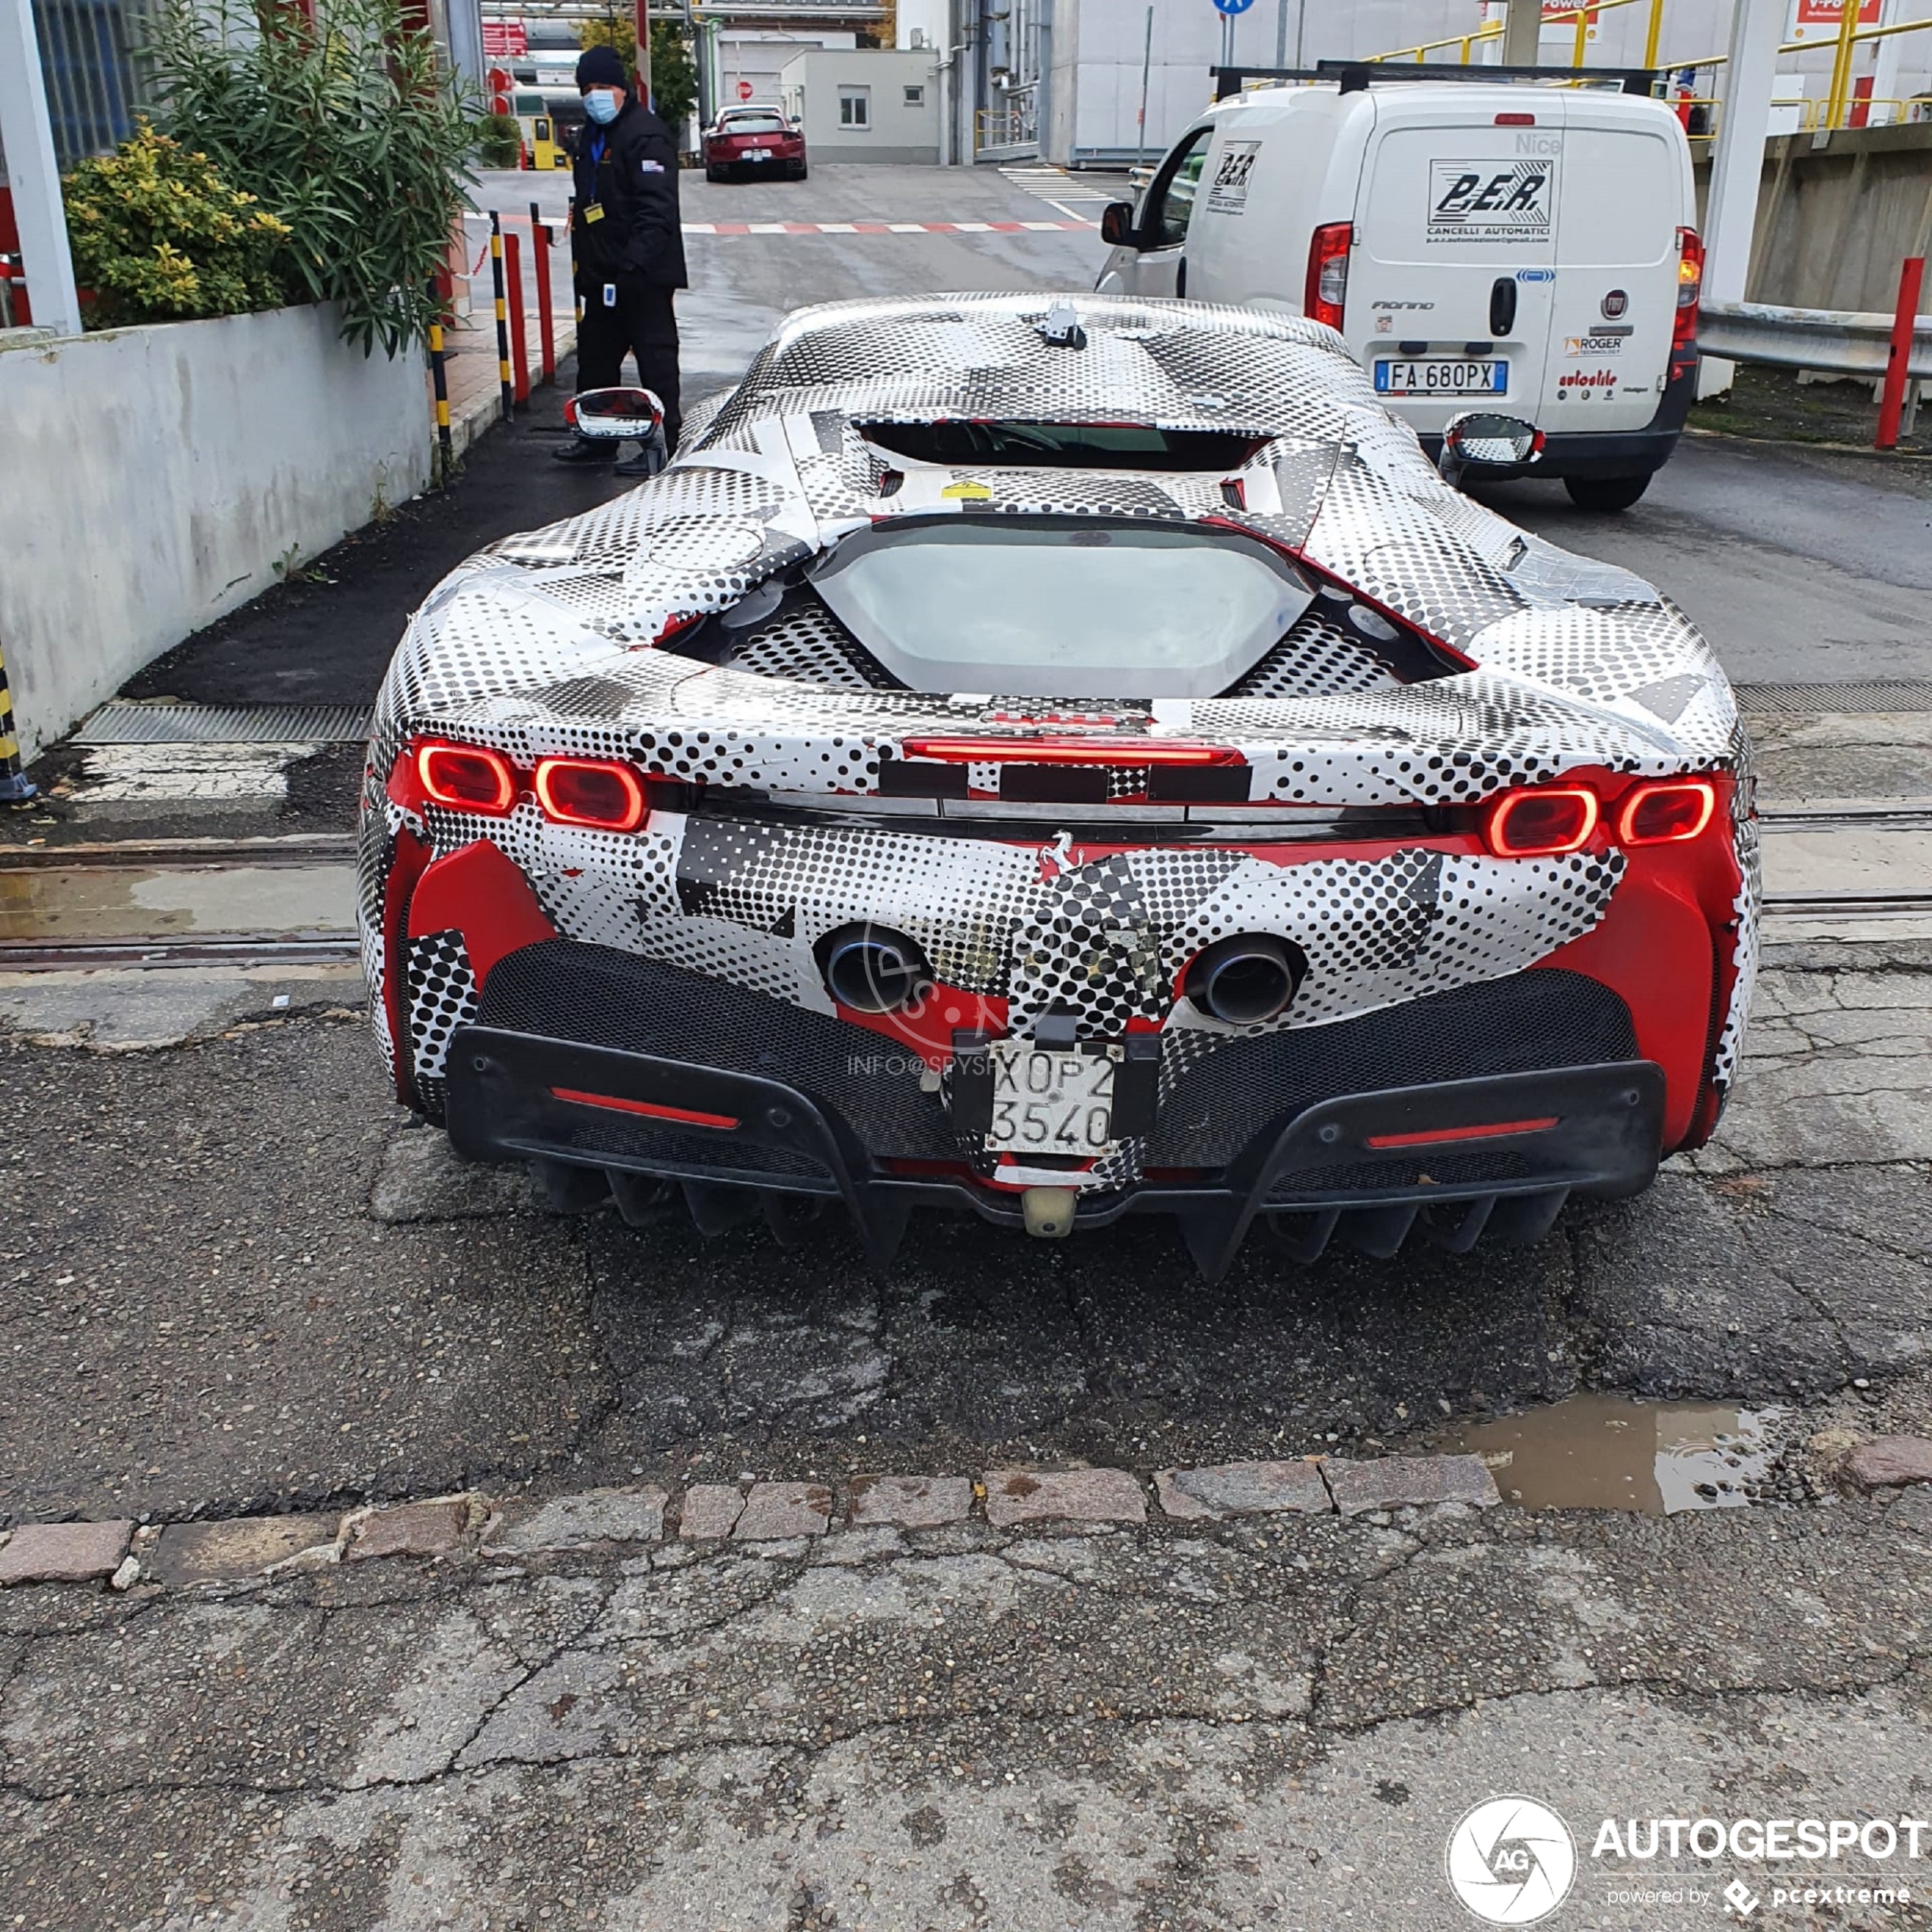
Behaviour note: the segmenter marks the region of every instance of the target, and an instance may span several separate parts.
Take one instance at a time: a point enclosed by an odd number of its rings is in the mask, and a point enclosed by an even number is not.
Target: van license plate
[[[1115,1070],[1120,1050],[1117,1045],[1102,1053],[1039,1050],[1023,1041],[994,1041],[987,1047],[993,1085],[991,1125],[984,1139],[985,1151],[1047,1153],[1092,1158],[1114,1150],[1112,1104]]]
[[[1422,358],[1406,360],[1376,360],[1373,368],[1377,393],[1389,396],[1499,395],[1508,392],[1508,360]]]

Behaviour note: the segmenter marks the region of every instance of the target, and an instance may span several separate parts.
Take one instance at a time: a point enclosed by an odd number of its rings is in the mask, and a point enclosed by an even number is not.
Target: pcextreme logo
[[[1526,1797],[1492,1797],[1470,1810],[1453,1829],[1446,1849],[1446,1870],[1450,1886],[1464,1906],[1477,1918],[1495,1925],[1527,1926],[1543,1920],[1559,1907],[1570,1892],[1578,1864],[1575,1844],[1565,1822],[1549,1808]]]

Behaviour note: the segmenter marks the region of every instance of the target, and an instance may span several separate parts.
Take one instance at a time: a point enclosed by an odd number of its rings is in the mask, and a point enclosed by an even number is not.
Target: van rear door
[[[1484,401],[1541,421],[1557,260],[1557,164],[1562,144],[1560,104],[1552,94],[1524,89],[1500,112],[1490,91],[1459,86],[1438,90],[1425,83],[1378,94],[1377,126],[1362,173],[1343,332],[1393,411],[1422,432],[1440,431],[1453,416]]]
[[[1556,208],[1559,277],[1554,284],[1550,349],[1540,408],[1528,412],[1547,431],[1622,431],[1643,428],[1656,413],[1667,379],[1676,310],[1680,226],[1692,222],[1688,147],[1680,125],[1668,110],[1648,100],[1577,92],[1566,97]]]

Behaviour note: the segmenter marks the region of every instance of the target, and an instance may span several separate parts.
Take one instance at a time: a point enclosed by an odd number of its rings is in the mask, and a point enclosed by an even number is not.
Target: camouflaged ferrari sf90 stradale
[[[1219,1273],[1259,1215],[1308,1258],[1334,1236],[1388,1255],[1416,1224],[1451,1247],[1544,1231],[1567,1196],[1640,1190],[1664,1154],[1708,1136],[1735,1069],[1756,948],[1757,847],[1745,743],[1727,684],[1700,635],[1646,583],[1530,536],[1445,485],[1326,327],[1241,310],[1080,297],[1077,318],[1034,296],[979,296],[834,304],[794,314],[663,474],[595,511],[494,545],[452,574],[414,615],[382,693],[367,773],[360,896],[377,1028],[402,1098],[442,1123],[466,1158],[534,1161],[559,1206],[603,1196],[638,1220],[682,1196],[707,1232],[761,1210],[781,1236],[840,1202],[875,1259],[891,1254],[913,1206],[968,1206],[992,1222],[1060,1234],[1148,1209],[1174,1215],[1203,1269]]]

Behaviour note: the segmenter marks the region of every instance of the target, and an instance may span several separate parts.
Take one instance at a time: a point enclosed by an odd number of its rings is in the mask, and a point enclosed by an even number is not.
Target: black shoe
[[[589,438],[577,434],[564,444],[552,451],[553,459],[563,462],[581,464],[602,464],[614,462],[618,453],[615,441]]]
[[[665,467],[667,459],[663,452],[653,443],[646,443],[637,453],[617,465],[615,474],[627,478],[649,477],[659,474]]]

